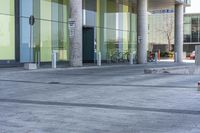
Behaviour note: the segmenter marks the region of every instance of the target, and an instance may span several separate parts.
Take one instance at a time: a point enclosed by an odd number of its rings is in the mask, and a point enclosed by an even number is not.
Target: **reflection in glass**
[[[0,3],[0,60],[15,60],[15,27],[14,6],[14,0],[1,0]]]
[[[14,15],[14,0],[0,0],[0,14],[13,15]]]
[[[131,0],[125,0],[127,1],[121,0],[84,0],[83,14],[84,14],[83,22],[85,27],[95,27],[94,50],[96,53],[101,52],[102,58],[103,61],[107,61],[111,59],[111,57],[117,53],[123,54],[124,53],[130,53],[135,52],[136,54],[136,17],[134,5]]]
[[[192,24],[192,42],[198,42],[198,36],[199,32],[198,25],[198,18],[192,18],[192,22],[191,20]]]
[[[34,47],[33,51],[34,55],[33,54],[34,59],[33,59],[36,63],[39,54],[41,62],[50,62],[51,60],[51,54],[54,49],[58,52],[58,60],[61,61],[67,61],[68,59],[68,34],[67,28],[68,12],[68,0],[21,0],[20,10],[21,22],[21,62],[26,62],[30,60],[25,56],[30,53],[26,51],[30,48],[27,47],[30,41],[30,37],[28,37],[30,31],[29,28],[28,20],[29,16],[33,14],[35,16],[36,20],[33,29],[33,33]]]

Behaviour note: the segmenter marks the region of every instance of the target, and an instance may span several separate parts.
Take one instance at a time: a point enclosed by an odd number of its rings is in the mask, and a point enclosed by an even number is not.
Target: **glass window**
[[[35,14],[34,15],[36,19],[35,23],[33,27],[33,41],[34,47],[32,50],[33,56],[32,54],[33,59],[30,59],[36,61],[37,61],[38,57],[38,52],[39,52],[41,62],[50,62],[51,60],[51,54],[53,50],[57,50],[58,54],[58,60],[60,61],[64,61],[68,60],[68,42],[69,44],[68,37],[67,25],[68,17],[68,0],[20,0],[23,1],[21,2],[26,1],[25,3],[21,4],[21,38],[21,62],[26,62],[30,60],[27,55],[31,54],[30,53],[30,47],[29,49],[30,41],[30,26],[28,22],[28,19],[31,14]]]
[[[5,14],[14,15],[14,0],[0,0],[0,12],[1,14]]]
[[[191,16],[185,16],[184,19],[184,42],[191,42],[191,36],[192,38],[191,33],[191,27],[192,29],[191,20]]]
[[[14,0],[1,0],[0,3],[0,54],[0,60],[15,60],[15,25],[14,8]]]
[[[21,40],[20,47],[20,61],[22,62],[26,62],[33,61],[33,56],[29,55],[32,53],[33,53],[33,49],[30,49],[30,32],[29,19],[27,18],[20,18],[21,27],[19,28],[21,28],[20,31],[20,38],[21,36],[20,42]]]
[[[51,61],[51,57],[52,49],[51,45],[52,41],[51,30],[51,23],[52,22],[48,21],[41,20],[40,23],[41,28],[40,31],[41,31],[40,34],[40,44],[41,60],[42,62],[46,62]]]
[[[194,16],[193,18],[192,16],[192,22],[191,20],[192,24],[192,42],[198,42],[198,33],[199,35],[198,26],[198,18]]]
[[[184,24],[184,42],[191,42],[191,24]]]
[[[20,8],[20,12],[21,12],[20,16],[27,17],[31,16],[32,14],[33,16],[33,3],[32,5],[33,0],[20,0],[20,4],[22,5],[19,5],[23,8]]]
[[[131,0],[125,0],[127,1],[122,0],[116,1],[118,0],[84,0],[83,13],[83,22],[86,27],[88,26],[91,27],[91,26],[95,28],[95,37],[94,42],[95,52],[99,52],[99,50],[102,54],[102,60],[111,60],[111,58],[114,54],[118,53],[122,54],[126,52],[131,52],[135,51],[136,52],[136,20],[135,7],[134,2],[133,4]]]

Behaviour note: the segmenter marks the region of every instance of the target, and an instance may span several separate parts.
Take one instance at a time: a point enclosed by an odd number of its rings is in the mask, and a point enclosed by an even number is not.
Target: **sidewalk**
[[[55,69],[50,68],[50,66],[48,67],[45,66],[45,67],[42,66],[41,68],[34,70],[26,70],[22,67],[18,67],[4,68],[0,68],[0,73],[8,73],[25,72],[36,72],[51,71],[68,70],[73,70],[90,69],[96,69],[111,68],[128,67],[138,68],[139,67],[149,68],[153,68],[168,67],[185,66],[191,66],[194,64],[191,62],[184,61],[184,63],[180,64],[179,63],[175,63],[171,60],[161,60],[161,61],[157,63],[153,62],[150,62],[146,64],[135,64],[131,65],[127,63],[125,64],[109,64],[103,63],[102,66],[98,66],[95,64],[85,64],[81,67],[72,67],[68,66],[64,67],[63,66],[61,67],[57,66],[59,67]]]
[[[161,59],[160,62],[174,62],[174,60],[172,59]],[[185,63],[195,63],[195,60],[190,60],[186,59],[182,61]]]
[[[175,66],[179,64],[169,63],[151,63],[146,65],[115,65],[98,67],[94,66],[90,67],[76,68],[46,69],[42,69],[34,71],[27,71],[20,68],[20,70],[14,69],[13,70],[7,69],[2,70],[0,76],[0,133],[106,133],[184,133],[196,133],[200,132],[200,94],[197,88],[197,83],[200,79],[200,75],[181,75],[159,74],[144,74],[144,69],[150,67]]]

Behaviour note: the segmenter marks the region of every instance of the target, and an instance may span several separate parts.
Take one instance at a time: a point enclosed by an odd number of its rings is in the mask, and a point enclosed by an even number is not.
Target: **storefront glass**
[[[191,15],[185,15],[184,20],[184,42],[189,43],[195,43],[200,42],[200,15],[195,15],[197,14],[193,15],[193,14]]]
[[[15,24],[14,7],[14,0],[0,0],[0,61],[15,60]]]
[[[39,56],[40,61],[43,62],[50,62],[52,57],[52,54],[53,50],[56,50],[58,54],[58,60],[61,61],[67,61],[68,59],[68,55],[69,51],[68,46],[69,41],[68,40],[67,30],[68,12],[68,0],[21,0],[21,8],[20,6],[21,11],[20,15],[21,21],[21,62],[37,61]],[[29,17],[30,15],[34,15],[36,19],[35,23],[33,27],[33,48],[30,48],[30,32]],[[30,56],[29,55],[33,53],[33,54],[34,55]]]
[[[198,16],[193,16],[191,20],[192,26],[192,42],[198,42],[198,36],[199,32],[198,27]]]
[[[135,52],[136,55],[136,23],[135,4],[130,0],[84,0],[83,14],[84,18],[83,19],[84,27],[93,27],[94,29],[94,47],[95,55],[96,55],[100,52],[101,52],[101,56],[103,61],[114,61],[115,56],[119,56],[119,58],[123,57],[124,61],[128,59],[129,54]],[[84,43],[83,46],[84,48]]]
[[[191,42],[191,17],[189,16],[185,16],[184,19],[184,42],[187,42],[185,43],[190,42]]]

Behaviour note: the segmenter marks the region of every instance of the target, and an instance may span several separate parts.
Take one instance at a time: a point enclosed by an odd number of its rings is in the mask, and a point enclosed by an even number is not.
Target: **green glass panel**
[[[105,22],[105,28],[108,28],[117,29],[116,22],[117,24],[117,16],[116,18],[117,14],[117,5],[115,0],[107,0],[107,4],[106,2],[107,6],[107,9],[105,15],[105,20],[106,24]]]
[[[35,18],[40,19],[40,18],[41,14],[40,16],[41,5],[40,7],[41,3],[41,0],[33,0],[33,13],[35,17]],[[44,12],[44,11],[43,10],[43,12]]]
[[[67,15],[68,7],[68,0],[60,0],[59,2],[58,9],[59,7],[58,14],[59,18],[58,29],[58,59],[61,61],[67,60],[68,58],[67,47],[68,49],[68,38],[67,29],[68,13]]]
[[[51,9],[52,5],[51,4],[51,0],[41,0],[40,3],[40,18],[43,19],[47,19],[45,20],[40,20],[40,45],[41,61],[43,62],[47,62],[51,61],[52,45],[52,39],[51,35],[52,31],[51,29],[52,24],[50,20],[51,20]]]
[[[41,61],[43,62],[47,62],[51,61],[51,54],[53,50],[56,50],[58,53],[58,60],[60,61],[64,61],[68,60],[68,37],[67,24],[68,16],[67,12],[68,6],[68,0],[41,0],[40,5],[40,18],[46,20],[40,20],[40,43]]]
[[[0,0],[0,12],[1,14],[5,14],[14,15],[14,0]]]
[[[14,60],[15,58],[15,35],[14,37],[15,32],[14,21],[14,16],[4,15],[0,15],[0,60]]]
[[[52,5],[51,0],[41,0],[40,5],[40,18],[43,19],[51,20],[52,16],[51,18],[51,3]]]
[[[40,31],[41,31],[40,34],[40,44],[41,60],[43,62],[47,62],[51,61],[52,46],[51,43],[52,45],[51,40],[52,42],[51,37],[51,21],[47,21],[41,20],[40,23],[41,28]]]
[[[58,54],[58,61],[64,61],[68,60],[68,55],[69,51],[68,47],[69,47],[68,29],[67,25],[68,17],[69,0],[32,0],[33,12],[34,15],[36,19],[35,23],[33,27],[33,32],[34,52],[34,61],[37,61],[38,57],[39,54],[41,62],[50,62],[52,57],[51,56],[53,50],[57,50]]]
[[[97,12],[96,23],[97,28],[96,29],[97,34],[96,38],[97,42],[97,52],[101,50],[102,56],[102,60],[110,60],[111,56],[117,52],[135,52],[136,54],[136,47],[137,43],[136,38],[136,28],[137,24],[135,10],[135,5],[129,0],[97,0],[96,11]],[[87,9],[85,10],[89,10],[91,9]]]
[[[185,16],[184,19],[184,23],[189,24],[190,23],[191,25],[191,17],[189,16]]]
[[[63,9],[63,13],[62,20],[63,22],[67,22],[68,20],[68,10],[69,0],[63,0],[63,5],[62,3]]]

